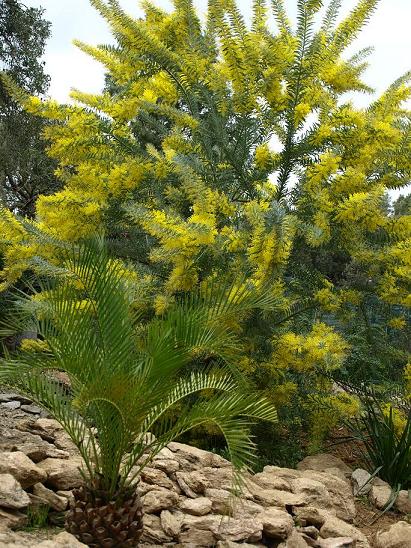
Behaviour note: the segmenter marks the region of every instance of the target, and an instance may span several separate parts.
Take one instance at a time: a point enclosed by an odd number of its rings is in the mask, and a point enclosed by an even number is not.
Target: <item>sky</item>
[[[50,96],[62,102],[67,101],[70,89],[75,88],[85,92],[99,92],[103,86],[104,74],[101,65],[76,48],[71,41],[76,38],[90,44],[109,43],[113,41],[108,27],[102,18],[91,6],[88,0],[24,0],[25,5],[36,7],[43,7],[46,11],[45,16],[52,24],[52,36],[48,43],[45,59],[47,72],[51,77]],[[376,49],[371,58],[371,65],[365,77],[368,84],[379,92],[383,91],[391,82],[411,68],[411,0],[380,0],[380,6],[356,43],[352,51],[371,45]],[[142,16],[138,0],[120,0],[122,7],[129,13],[136,16]],[[242,10],[245,17],[250,20],[252,0],[237,0],[237,4]],[[297,0],[285,0],[291,19],[295,18]],[[343,12],[347,12],[356,4],[357,0],[342,0]],[[205,13],[208,0],[194,0],[199,12]],[[155,4],[166,9],[172,9],[172,3],[168,0],[154,0]],[[360,96],[357,101],[365,104],[369,99]]]

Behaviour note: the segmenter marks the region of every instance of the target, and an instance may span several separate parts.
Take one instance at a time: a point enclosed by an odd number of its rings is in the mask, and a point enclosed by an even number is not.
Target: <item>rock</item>
[[[167,474],[172,474],[178,471],[180,467],[180,465],[178,461],[173,459],[157,459],[152,462],[152,467],[163,471]]]
[[[33,402],[28,398],[15,393],[2,393],[4,394],[0,394],[0,402],[9,402],[14,400],[24,404],[29,404]]]
[[[6,409],[11,410],[15,410],[20,408],[21,407],[21,403],[18,401],[9,401],[11,402],[3,403],[0,406],[0,407]]]
[[[142,497],[144,507],[144,511],[149,514],[159,513],[163,510],[169,509],[175,507],[178,501],[178,495],[174,491],[170,491],[162,488],[158,488],[147,493]]]
[[[212,505],[212,511],[219,514],[223,515],[227,515],[231,514],[233,506],[234,498],[232,494],[227,490],[211,488],[207,488],[205,491],[205,496],[211,501]]]
[[[153,462],[157,460],[174,460],[176,457],[175,453],[172,451],[167,447],[163,447],[153,458]]]
[[[375,548],[411,548],[411,524],[404,521],[399,521],[391,526],[388,531],[384,532],[378,532],[376,536],[375,543]]]
[[[154,544],[162,544],[173,541],[172,537],[167,535],[164,531],[161,525],[161,521],[159,517],[155,515],[146,514],[143,519],[144,523],[144,529],[143,534],[141,538],[141,543]]]
[[[307,504],[303,494],[296,494],[291,492],[274,489],[263,489],[252,481],[246,481],[246,486],[252,497],[252,500],[264,506],[272,506],[284,508],[288,506],[302,506]],[[247,499],[247,493],[242,495]]]
[[[409,491],[407,490],[401,490],[398,494],[395,504],[396,509],[400,512],[404,513],[405,514],[411,514],[411,496]]]
[[[302,471],[307,470],[314,470],[322,472],[326,472],[329,468],[336,468],[343,472],[343,473],[347,478],[351,476],[352,472],[349,466],[348,466],[339,458],[330,454],[325,453],[321,454],[313,455],[305,457],[302,461],[297,464],[297,469]]]
[[[54,419],[45,418],[41,418],[36,420],[34,424],[35,429],[46,433],[54,438],[58,432],[64,431],[63,427],[58,421]]]
[[[307,470],[302,473],[303,478],[307,478],[322,483],[328,492],[328,503],[321,507],[327,509],[330,503],[333,509],[335,509],[337,517],[346,521],[351,522],[353,521],[356,515],[356,511],[355,502],[351,486],[347,481],[329,473]],[[318,503],[309,505],[317,507]],[[295,482],[302,481],[300,480],[295,480]]]
[[[190,446],[175,442],[170,442],[167,447],[174,453],[174,459],[179,461],[181,467],[189,470],[193,470],[202,467],[232,467],[231,463],[219,455]]]
[[[369,500],[376,508],[381,510],[385,508],[389,502],[392,496],[393,492],[391,488],[388,483],[378,480],[378,484],[376,480],[370,489],[369,496]]]
[[[349,537],[339,537],[337,538],[319,539],[318,544],[319,548],[356,548],[356,542],[353,538]]]
[[[4,528],[5,529],[18,529],[26,526],[27,522],[27,515],[16,510],[0,508],[0,530]],[[0,538],[0,546],[2,546],[1,541],[1,535]]]
[[[64,460],[52,458],[49,458],[37,464],[46,474],[45,484],[57,490],[69,490],[81,486],[84,482],[83,478],[80,472],[80,468],[82,465],[82,460],[70,458],[69,460]]]
[[[79,456],[79,450],[66,432],[62,430],[55,433],[55,438],[54,443],[57,448],[61,450],[66,451],[72,456]],[[45,420],[51,420],[49,419],[42,419]]]
[[[199,548],[207,548],[211,547],[215,545],[215,538],[212,532],[194,528],[196,527],[190,527],[180,533],[178,539],[181,546],[192,548],[198,547]]]
[[[285,511],[270,508],[258,515],[258,519],[262,521],[264,535],[270,538],[280,539],[284,540],[288,537],[293,529],[294,523],[292,517]]]
[[[0,473],[10,474],[20,483],[23,488],[26,488],[31,486],[38,482],[43,482],[47,477],[46,473],[38,466],[33,463],[25,454],[19,451],[15,451],[13,452],[4,452],[0,453]]]
[[[328,490],[323,483],[309,477],[302,477],[291,481],[291,485],[293,493],[301,495],[304,499],[305,504],[316,507],[317,506],[321,508],[327,509],[331,508],[331,498]]]
[[[38,483],[33,486],[33,494],[42,499],[54,510],[60,512],[66,510],[68,504],[68,500],[66,497],[62,497],[58,495],[49,489],[45,487],[42,483]]]
[[[30,508],[49,508],[47,501],[46,501],[40,497],[33,494],[29,492],[28,494],[30,501]]]
[[[262,537],[263,523],[258,519],[244,519],[240,520],[226,517],[211,526],[211,530],[217,540],[222,540],[241,541],[252,542],[259,541]]]
[[[74,496],[72,491],[68,490],[59,490],[55,493],[60,497],[66,498],[68,502],[68,506],[70,506],[75,501]]]
[[[77,540],[74,536],[67,532],[62,532],[51,539],[53,540],[47,540],[35,545],[34,548],[57,548],[61,547],[66,548],[87,548],[87,545],[84,544]]]
[[[318,529],[314,526],[310,525],[311,526],[297,527],[297,531],[305,537],[309,537],[315,540],[319,537],[319,533]]]
[[[230,541],[219,541],[216,546],[216,548],[238,548],[236,547],[240,546],[243,548],[256,548],[256,546],[258,546],[263,547],[264,545],[259,543],[255,543],[251,544],[247,543],[238,543]]]
[[[58,458],[68,458],[69,454],[58,449],[53,445],[38,435],[29,432],[14,428],[0,427],[0,451],[12,452],[19,451],[23,453],[36,463],[49,457]]]
[[[353,538],[356,542],[357,548],[370,548],[369,542],[363,533],[358,529],[352,525],[347,523],[333,515],[329,514],[326,518],[325,522],[321,528],[320,533],[321,537],[325,538],[336,537],[349,537]]]
[[[203,497],[199,497],[195,499],[187,499],[181,502],[179,506],[182,511],[189,514],[197,516],[202,516],[207,514],[211,512],[212,506],[212,502],[209,498]]]
[[[302,473],[298,470],[286,468],[277,467],[277,466],[268,465],[263,468],[263,473],[267,474],[271,474],[277,477],[282,478],[289,480],[295,479],[301,477]]]
[[[30,500],[26,492],[22,488],[19,482],[11,474],[3,473],[0,476],[0,506],[7,508],[19,510],[18,509],[26,508],[30,504]]]
[[[251,480],[265,489],[270,489],[287,491],[291,491],[290,480],[280,476],[273,472],[267,471],[263,471],[263,472],[255,474]]]
[[[21,409],[27,413],[34,414],[40,414],[42,411],[43,410],[39,407],[35,405],[23,405],[22,404]]]
[[[173,483],[163,471],[156,469],[147,467],[142,470],[141,475],[142,480],[148,484],[154,485],[168,489],[173,489],[174,485]]]
[[[297,517],[295,519],[297,524],[303,521],[308,525],[312,525],[318,528],[322,526],[325,522],[326,518],[326,514],[316,508],[312,507],[292,507],[293,514]]]
[[[177,538],[180,532],[183,519],[183,514],[180,512],[171,512],[168,510],[163,510],[160,515],[160,521],[164,532],[169,536],[173,538]]]
[[[203,473],[199,471],[193,471],[189,472],[176,472],[175,476],[178,484],[181,489],[188,497],[192,498],[196,498],[198,494],[203,494],[206,488],[212,485],[214,483],[209,481]]]
[[[352,473],[351,478],[352,479],[354,495],[359,496],[368,494],[371,489],[373,481],[372,482],[372,477],[370,473],[364,469],[358,468]]]
[[[295,530],[293,530],[286,542],[282,543],[278,545],[278,548],[305,548],[309,547],[309,545],[304,539],[302,535],[300,534]]]

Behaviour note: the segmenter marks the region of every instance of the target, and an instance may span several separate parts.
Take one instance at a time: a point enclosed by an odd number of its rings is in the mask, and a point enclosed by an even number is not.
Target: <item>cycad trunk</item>
[[[143,506],[135,487],[119,491],[112,497],[108,497],[105,491],[84,486],[73,491],[75,501],[67,514],[66,523],[66,529],[80,541],[92,548],[129,548],[137,546],[143,531]]]

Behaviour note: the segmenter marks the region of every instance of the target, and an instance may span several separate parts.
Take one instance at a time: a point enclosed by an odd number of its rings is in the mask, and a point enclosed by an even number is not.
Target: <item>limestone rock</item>
[[[206,467],[202,468],[200,472],[205,478],[203,490],[200,492],[204,492],[204,488],[213,486],[217,486],[221,489],[232,490],[234,483],[234,472],[232,466],[228,467],[223,467],[219,468],[211,467]],[[247,496],[247,491],[246,489],[242,496]]]
[[[375,541],[375,548],[411,548],[411,524],[404,521],[399,521],[390,527],[388,531],[384,532],[377,533]]]
[[[168,475],[176,472],[180,469],[180,465],[178,461],[173,459],[155,459],[152,464],[152,467],[163,471]]]
[[[283,477],[279,476],[275,473],[268,471],[263,471],[263,472],[255,474],[251,480],[265,489],[271,489],[287,491],[291,491],[291,487],[290,480]]]
[[[319,528],[325,523],[326,518],[328,514],[323,512],[316,508],[308,506],[309,507],[293,507],[292,509],[293,513],[296,517],[296,523],[302,522],[302,521],[309,525],[313,525]]]
[[[4,393],[0,394],[0,402],[4,402],[17,401],[24,404],[28,404],[32,403],[32,400],[31,400],[25,396],[15,393]]]
[[[57,535],[51,540],[47,540],[35,545],[33,548],[60,548],[58,547],[67,548],[87,548],[87,545],[84,544],[77,540],[74,536],[67,532],[64,532]]]
[[[38,415],[42,412],[42,409],[39,407],[35,405],[31,404],[24,404],[26,405],[21,405],[21,409],[27,413],[31,414]]]
[[[351,486],[346,480],[325,472],[313,471],[307,470],[303,472],[302,477],[317,481],[323,484],[328,493],[328,499],[326,505],[320,507],[326,508],[330,505],[336,512],[337,517],[346,521],[352,522],[356,515],[356,511],[355,502]],[[302,480],[295,480],[296,483]],[[317,506],[317,504],[312,504],[312,506]]]
[[[198,529],[194,527],[190,527],[180,533],[178,539],[181,546],[190,547],[207,548],[211,547],[215,545],[215,538],[212,532],[210,531]]]
[[[180,502],[179,506],[182,511],[189,514],[197,516],[202,516],[210,513],[212,508],[212,504],[211,500],[205,497],[199,497],[195,499],[186,499]]]
[[[67,506],[70,506],[75,501],[74,496],[72,491],[68,490],[59,490],[55,493],[60,497],[68,499],[67,500]]]
[[[0,427],[0,451],[13,452],[18,451],[22,452],[34,462],[36,463],[48,457],[61,458],[66,458],[70,455],[66,452],[61,451],[52,444],[45,440],[39,435],[24,431],[24,432],[16,428]]]
[[[282,543],[278,545],[278,548],[305,548],[309,547],[309,545],[304,539],[302,535],[295,530],[292,531],[292,532],[286,541],[286,542]]]
[[[369,542],[363,533],[358,529],[352,525],[347,523],[333,515],[329,514],[326,518],[324,525],[321,527],[320,532],[321,537],[325,538],[336,537],[350,537],[356,540],[356,544],[357,548],[370,548]]]
[[[168,489],[173,489],[174,485],[172,481],[168,477],[166,473],[160,470],[148,467],[146,467],[141,473],[142,480],[148,484],[154,485]]]
[[[21,403],[18,401],[8,401],[10,402],[2,403],[1,402],[0,407],[6,409],[11,410],[15,410],[20,408],[21,407]]]
[[[268,508],[257,517],[262,521],[264,534],[270,538],[280,539],[284,540],[290,535],[294,525],[293,519],[287,512],[273,508]]]
[[[45,432],[50,436],[55,437],[57,432],[61,432],[65,430],[59,422],[54,419],[44,418],[40,418],[35,422],[34,429]]]
[[[372,482],[372,477],[370,473],[364,469],[359,468],[354,470],[351,476],[353,487],[354,495],[359,496],[368,494],[371,489],[373,481]]]
[[[211,488],[207,488],[205,491],[205,496],[211,501],[212,505],[212,511],[219,514],[223,515],[227,515],[231,513],[233,505],[233,495],[229,491],[221,489]]]
[[[390,500],[392,496],[392,490],[388,483],[381,481],[383,480],[379,480],[374,482],[369,493],[369,500],[376,508],[381,510],[385,508],[387,504]]]
[[[302,477],[292,481],[291,485],[293,493],[298,494],[302,496],[306,505],[317,506],[326,509],[331,508],[331,499],[329,491],[322,482],[316,480],[311,477]]]
[[[180,462],[182,468],[193,470],[199,467],[231,467],[231,463],[219,455],[190,446],[175,442],[170,442],[167,447],[174,453],[174,458]]]
[[[224,518],[217,524],[213,524],[210,529],[217,540],[223,540],[240,541],[253,542],[261,540],[263,526],[262,522],[258,518],[254,519],[244,519]]]
[[[180,512],[171,512],[168,510],[162,510],[160,517],[160,521],[164,532],[169,536],[173,538],[177,538],[180,532],[183,519],[183,514]]]
[[[206,488],[212,485],[217,483],[212,482],[207,479],[203,472],[196,471],[184,472],[180,471],[175,473],[175,476],[178,484],[181,489],[188,497],[192,498],[196,498],[199,494],[203,494]]]
[[[15,451],[13,452],[4,452],[0,453],[0,474],[11,474],[20,484],[24,488],[30,487],[36,483],[44,481],[47,475],[40,467],[36,465],[23,453],[19,451]]]
[[[173,539],[165,533],[161,525],[160,517],[156,516],[157,515],[146,514],[143,519],[144,521],[144,529],[143,534],[141,538],[141,543],[154,544],[162,544],[173,541]]]
[[[163,510],[169,509],[175,507],[178,501],[178,495],[174,491],[170,491],[162,488],[158,488],[148,492],[142,498],[143,503],[144,507],[144,511],[148,514],[152,514],[159,513]]]
[[[68,504],[68,500],[66,497],[62,497],[58,495],[46,487],[42,483],[38,483],[33,486],[33,494],[42,499],[54,510],[60,512],[66,510]]]
[[[0,475],[0,506],[7,508],[19,510],[20,509],[25,508],[31,503],[28,495],[22,488],[19,482],[10,474],[4,473]]]
[[[349,537],[339,537],[337,538],[320,539],[318,543],[319,548],[356,548],[356,542],[353,538]]]
[[[322,454],[313,455],[305,457],[302,461],[297,464],[297,469],[302,471],[307,470],[314,470],[322,472],[326,472],[329,468],[337,468],[343,472],[346,477],[350,477],[353,471],[339,458],[330,454],[324,453]]]
[[[401,512],[405,514],[411,514],[411,499],[410,492],[407,490],[401,490],[398,494],[395,504],[396,509],[400,512]]]
[[[263,473],[271,474],[277,477],[282,478],[289,480],[295,479],[301,477],[302,473],[298,470],[287,468],[283,468],[276,466],[268,465],[263,468]]]
[[[264,545],[259,543],[255,543],[251,544],[247,543],[238,543],[230,541],[219,541],[216,546],[216,548],[238,548],[236,547],[240,546],[243,548],[250,548],[263,547]]]
[[[16,510],[0,508],[0,530],[5,529],[18,529],[24,527],[27,523],[27,515]],[[1,541],[1,535],[0,538],[0,546],[2,546]]]
[[[81,486],[84,482],[80,470],[82,463],[81,459],[72,459],[66,460],[48,458],[37,465],[46,473],[46,485],[50,486],[57,490],[69,490]]]

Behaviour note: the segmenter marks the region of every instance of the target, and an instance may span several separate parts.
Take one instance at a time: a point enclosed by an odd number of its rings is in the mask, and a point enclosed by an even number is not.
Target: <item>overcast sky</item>
[[[71,42],[76,38],[91,44],[108,43],[112,42],[108,27],[100,16],[90,5],[88,0],[24,0],[26,5],[45,8],[46,12],[45,16],[52,24],[52,36],[48,44],[46,55],[46,68],[51,77],[50,95],[62,102],[67,100],[70,88],[74,87],[87,92],[99,92],[103,84],[103,70],[99,64],[80,51]],[[357,41],[355,49],[371,45],[376,48],[371,60],[371,66],[366,76],[367,83],[380,92],[399,76],[411,68],[411,0],[380,0],[380,6],[362,35]],[[120,0],[121,5],[131,14],[138,16],[142,14],[138,0]],[[236,0],[247,19],[251,17],[251,0]],[[297,0],[285,0],[291,17],[295,17]],[[342,0],[344,13],[348,11],[356,4],[356,0]],[[172,9],[172,3],[168,0],[155,0],[154,3],[166,9]],[[205,12],[208,0],[196,0],[195,3],[200,12]]]

